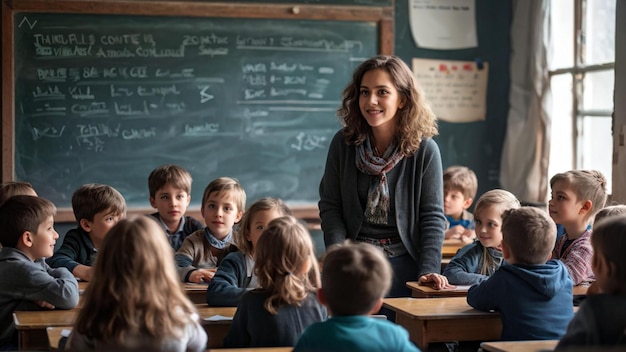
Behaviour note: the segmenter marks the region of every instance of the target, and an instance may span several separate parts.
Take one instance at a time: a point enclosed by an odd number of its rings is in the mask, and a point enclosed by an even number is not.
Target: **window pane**
[[[614,70],[603,71],[589,72],[585,74],[584,82],[583,103],[583,110],[594,110],[596,109],[613,111],[614,105],[613,97],[614,93],[614,79],[615,77]]]
[[[548,59],[550,70],[561,68],[570,67],[574,66],[573,54],[574,56],[574,1],[569,1],[559,0],[550,2],[550,13],[551,55]]]
[[[550,135],[551,136],[550,159],[548,170],[548,178],[552,177],[555,173],[563,172],[574,168],[573,162],[572,127],[573,120],[572,115],[572,78],[571,74],[554,75],[551,80],[552,104],[551,115],[552,119]]]
[[[611,193],[612,162],[613,142],[612,131],[611,127],[612,121],[611,117],[585,116],[581,118],[580,125],[581,126],[579,140],[579,169],[594,169],[603,173],[607,180],[607,191]]]
[[[615,10],[616,4],[615,0],[595,0],[586,2],[586,25],[585,36],[586,40],[585,53],[585,64],[597,64],[615,61]]]

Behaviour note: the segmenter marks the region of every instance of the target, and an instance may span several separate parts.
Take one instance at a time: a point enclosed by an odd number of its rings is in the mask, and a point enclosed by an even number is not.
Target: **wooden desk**
[[[202,303],[206,303],[206,293],[208,286],[208,284],[183,283],[183,287],[190,299],[194,304]],[[78,282],[79,291],[80,295],[83,295],[89,283],[84,281]]]
[[[451,258],[456,254],[459,249],[468,244],[459,239],[447,239],[443,241],[442,250],[442,258]]]
[[[582,296],[587,294],[587,291],[590,285],[586,284],[581,284],[583,285],[579,285],[573,286],[573,296]]]
[[[410,338],[420,349],[427,350],[430,342],[460,341],[486,341],[500,339],[502,326],[499,314],[495,313],[484,312],[474,309],[467,304],[465,297],[448,297],[446,298],[388,298],[384,300],[384,306],[396,312],[396,323],[402,326],[409,332]]]
[[[530,341],[510,341],[488,342],[483,342],[480,346],[483,351],[490,352],[530,352],[553,351],[559,340],[532,340]]]
[[[451,297],[466,297],[469,287],[470,286],[459,286],[453,289],[448,289],[438,290],[426,285],[421,285],[416,281],[411,281],[406,283],[406,286],[412,290],[412,297],[419,298]]]
[[[48,350],[49,346],[48,337],[46,331],[47,327],[61,327],[72,326],[78,313],[78,309],[71,310],[33,311],[17,311],[13,313],[13,317],[19,338],[19,350]],[[231,320],[224,320],[213,322],[204,319],[218,315],[233,318],[237,307],[210,307],[206,306],[197,306],[200,317],[203,319],[202,324],[210,337],[209,344],[209,348],[221,347],[223,343],[223,339],[226,335],[231,324]]]
[[[236,352],[291,352],[293,349],[293,347],[258,347],[254,348],[230,348],[216,349],[221,351]]]

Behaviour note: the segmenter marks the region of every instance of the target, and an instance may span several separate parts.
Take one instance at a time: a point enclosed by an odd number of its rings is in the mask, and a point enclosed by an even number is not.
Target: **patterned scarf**
[[[403,157],[399,152],[398,144],[395,141],[388,147],[382,157],[378,157],[373,154],[369,135],[364,143],[356,147],[357,151],[356,166],[358,170],[368,175],[378,176],[378,182],[370,182],[370,187],[368,191],[368,196],[365,216],[368,222],[378,224],[387,224],[390,202],[389,190],[387,180],[386,173],[392,169]]]
[[[226,237],[222,240],[217,239],[214,235],[210,232],[208,227],[206,227],[205,230],[205,236],[209,242],[212,247],[219,249],[224,249],[228,244],[232,243],[232,237],[233,239],[232,230],[230,231]]]

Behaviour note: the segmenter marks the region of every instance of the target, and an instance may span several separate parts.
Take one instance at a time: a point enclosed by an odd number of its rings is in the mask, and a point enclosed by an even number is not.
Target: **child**
[[[24,195],[37,196],[37,194],[30,183],[26,182],[16,181],[11,181],[9,182],[5,182],[0,185],[0,205],[2,204],[11,197],[17,195]]]
[[[552,190],[552,196],[549,202],[549,214],[556,223],[563,225],[565,233],[557,240],[553,251],[552,258],[561,260],[567,268],[574,284],[575,285],[593,281],[594,277],[591,267],[592,249],[590,241],[591,230],[588,226],[594,214],[604,207],[607,198],[606,189],[606,179],[600,172],[593,170],[574,170],[557,174],[551,178],[550,183]]]
[[[195,283],[208,282],[212,279],[218,266],[229,250],[229,246],[233,241],[233,226],[241,220],[247,197],[244,190],[237,180],[229,177],[222,177],[212,181],[205,189],[202,200],[201,213],[207,226],[203,229],[193,233],[185,239],[175,256],[179,274],[182,281]]]
[[[347,243],[332,245],[324,256],[322,276],[322,286],[318,291],[318,298],[328,309],[332,317],[326,321],[313,324],[306,329],[296,344],[294,351],[365,351],[420,351],[417,347],[410,342],[407,331],[401,327],[386,320],[376,319],[368,316],[379,311],[383,302],[383,298],[391,287],[392,277],[392,270],[383,253],[372,245],[364,243]],[[347,292],[356,293],[351,295],[346,295]]]
[[[479,199],[475,208],[476,233],[479,241],[468,245],[457,254],[444,269],[443,273],[447,278],[450,284],[457,285],[471,285],[480,283],[488,279],[502,263],[502,253],[501,249],[502,235],[501,225],[503,211],[510,209],[516,209],[520,207],[520,202],[512,193],[501,189],[496,189],[484,193]]]
[[[34,310],[40,307],[49,308],[72,309],[78,304],[79,294],[78,284],[70,272],[64,268],[51,269],[43,259],[52,256],[56,239],[60,236],[53,228],[56,208],[49,200],[38,197],[23,195],[10,197],[0,208],[0,241],[5,246],[0,253],[0,348],[17,349],[18,339],[12,316],[14,310]]]
[[[573,316],[573,307],[572,282],[563,263],[557,260],[549,260],[556,235],[556,225],[545,211],[532,207],[523,207],[509,210],[503,214],[502,235],[502,251],[506,264],[502,266],[487,280],[470,288],[467,295],[467,302],[474,308],[485,311],[495,310],[500,313],[503,327],[501,340],[537,340],[558,339],[564,335],[567,325]]]
[[[477,178],[474,172],[469,168],[462,166],[450,166],[445,170],[443,175],[444,193],[444,213],[446,217],[447,224],[447,229],[445,233],[445,239],[460,239],[466,242],[472,242],[476,235],[474,231],[475,226],[473,214],[466,210],[471,206],[477,191]]]
[[[565,335],[557,345],[557,349],[578,347],[582,350],[590,346],[602,346],[606,349],[612,345],[622,344],[622,350],[626,340],[626,258],[623,254],[626,250],[626,218],[623,214],[604,219],[595,226],[590,240],[594,251],[592,265],[596,280],[595,283],[601,291],[597,294],[588,296],[582,303],[578,311],[568,327]]]
[[[593,223],[594,225],[600,221],[608,217],[626,214],[626,205],[620,204],[615,204],[613,205],[607,206],[599,210],[595,215]]]
[[[237,306],[242,296],[246,291],[257,287],[257,278],[254,274],[254,262],[253,255],[256,244],[271,220],[286,215],[291,215],[291,211],[281,199],[267,197],[259,200],[252,204],[244,214],[238,231],[234,233],[234,239],[239,251],[228,254],[221,263],[209,285],[206,297],[207,303],[211,306]]]
[[[292,215],[273,219],[258,241],[255,250],[255,271],[260,288],[244,293],[224,342],[224,347],[261,347],[294,346],[304,329],[311,324],[325,320],[327,316],[324,308],[315,298],[315,289],[320,286],[319,272],[311,238],[305,227]]]
[[[162,165],[152,171],[148,179],[151,206],[159,211],[150,215],[156,218],[164,229],[170,244],[175,251],[179,249],[184,239],[193,232],[203,229],[204,226],[197,220],[189,216],[185,216],[185,212],[191,200],[191,194],[192,178],[188,171],[177,165]]]
[[[164,237],[159,235],[162,231],[158,223],[149,217],[142,216],[131,220],[122,220],[112,228],[104,240],[99,256],[94,268],[93,280],[87,288],[83,298],[83,307],[79,312],[66,346],[69,351],[85,351],[89,350],[110,351],[120,350],[167,351],[205,351],[207,342],[206,332],[199,322],[199,317],[195,307],[187,297],[178,280],[176,269],[172,261],[163,259],[172,257],[173,251]]]
[[[85,184],[77,189],[72,196],[72,207],[78,225],[76,229],[69,230],[65,236],[61,246],[52,257],[47,260],[48,264],[53,267],[65,267],[77,278],[86,281],[90,281],[93,273],[92,266],[96,258],[99,249],[108,231],[125,215],[126,209],[125,199],[117,190],[110,186],[102,184]]]

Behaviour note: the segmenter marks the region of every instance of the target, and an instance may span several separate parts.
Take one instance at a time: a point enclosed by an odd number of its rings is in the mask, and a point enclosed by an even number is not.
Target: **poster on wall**
[[[486,120],[486,98],[488,74],[488,63],[477,61],[459,61],[428,59],[412,58],[412,68],[415,78],[424,91],[425,95],[438,119],[443,121],[460,123]]]
[[[478,47],[475,20],[475,0],[409,0],[409,18],[410,26],[413,38],[417,46],[421,48],[432,49],[462,49]]]

